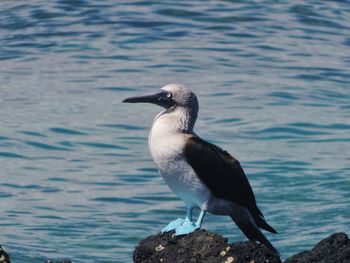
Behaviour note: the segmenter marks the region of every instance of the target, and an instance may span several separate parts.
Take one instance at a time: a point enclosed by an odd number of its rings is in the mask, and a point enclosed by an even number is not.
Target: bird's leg
[[[202,224],[205,215],[205,211],[203,210],[201,210],[200,214],[196,222],[194,223],[191,221],[185,223],[185,224],[178,226],[175,230],[175,234],[178,235],[183,235],[188,234],[200,228]]]
[[[193,224],[192,221],[192,207],[187,207],[186,217],[185,219],[179,218],[175,220],[170,222],[166,227],[162,229],[162,233],[167,232],[174,230],[179,227],[185,224]]]
[[[200,214],[195,224],[198,228],[200,228],[202,224],[206,211],[205,210],[201,210]]]
[[[192,209],[194,208],[190,207],[187,207],[186,217],[185,220],[189,222],[192,222]]]

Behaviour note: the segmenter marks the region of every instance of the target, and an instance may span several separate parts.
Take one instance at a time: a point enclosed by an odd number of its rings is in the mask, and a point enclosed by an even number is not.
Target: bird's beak
[[[157,102],[161,100],[162,96],[161,97],[162,93],[161,92],[159,93],[148,95],[136,96],[127,98],[122,101],[124,103],[152,103],[157,104]]]
[[[150,103],[155,104],[162,107],[166,108],[170,108],[175,105],[175,103],[172,99],[168,92],[164,91],[160,92],[155,94],[131,97],[127,98],[122,101],[124,103]]]

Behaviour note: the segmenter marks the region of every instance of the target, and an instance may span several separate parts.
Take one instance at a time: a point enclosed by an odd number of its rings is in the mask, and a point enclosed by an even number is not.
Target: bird
[[[275,229],[268,224],[258,206],[251,186],[238,160],[221,148],[199,137],[194,131],[194,127],[198,114],[199,106],[197,97],[191,90],[180,84],[168,84],[160,89],[160,91],[153,94],[125,98],[122,103],[151,103],[164,108],[155,118],[148,137],[148,147],[154,162],[165,182],[169,187],[185,204],[187,209],[185,218],[179,218],[171,222],[162,229],[163,233],[175,230],[175,235],[186,235],[200,228],[206,213],[229,216],[249,240],[263,244],[274,253],[279,254],[278,250],[270,243],[261,230],[263,229],[272,233],[277,233]],[[192,213],[193,208],[199,208],[200,212],[197,220],[193,222]]]

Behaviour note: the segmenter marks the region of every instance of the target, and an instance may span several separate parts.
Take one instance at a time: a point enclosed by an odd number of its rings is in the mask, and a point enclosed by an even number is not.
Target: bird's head
[[[125,103],[151,103],[163,107],[167,109],[178,107],[182,107],[192,109],[190,110],[198,111],[198,101],[196,95],[191,91],[185,87],[181,85],[177,84],[168,84],[160,89],[160,92],[155,93],[155,94],[139,96],[131,97],[127,98],[122,101]]]

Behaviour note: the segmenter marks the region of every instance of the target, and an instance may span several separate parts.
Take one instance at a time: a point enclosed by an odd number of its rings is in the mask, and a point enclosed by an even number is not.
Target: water
[[[165,186],[154,167],[147,149],[148,129],[159,108],[151,105],[129,105],[120,103],[124,97],[151,92],[168,83],[182,82],[197,93],[201,106],[196,129],[199,135],[225,148],[240,160],[255,191],[259,205],[269,222],[280,234],[267,236],[285,258],[304,249],[309,249],[319,240],[334,232],[343,231],[349,233],[350,209],[349,149],[350,145],[350,6],[342,1],[189,1],[65,1],[27,1],[2,1],[0,5],[0,117],[1,121],[0,144],[0,223],[1,233],[0,242],[11,255],[13,262],[42,262],[46,259],[70,258],[75,262],[130,262],[133,249],[139,240],[158,231],[171,220],[184,215],[183,204]],[[232,242],[245,239],[228,218],[208,215],[203,223],[206,229],[224,234]]]

